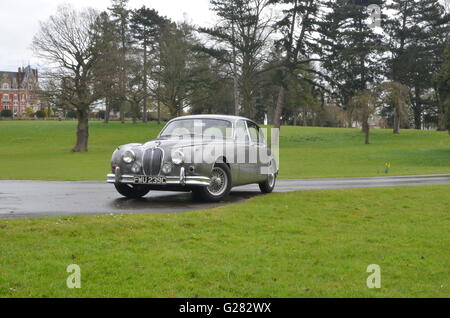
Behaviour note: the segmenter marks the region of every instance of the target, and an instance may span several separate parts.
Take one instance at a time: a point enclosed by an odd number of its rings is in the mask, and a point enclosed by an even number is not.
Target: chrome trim
[[[212,180],[208,177],[200,176],[185,176],[185,168],[181,167],[179,176],[165,176],[167,185],[179,185],[186,186],[184,185],[193,186],[209,186]],[[107,174],[107,183],[123,183],[134,184],[135,175],[121,175],[120,168],[116,167],[114,174]]]
[[[210,185],[211,181],[210,177],[196,176],[185,176],[184,183],[181,183],[181,178],[178,176],[166,176],[166,185],[171,185],[194,186],[206,186]],[[120,175],[117,179],[115,174],[107,174],[107,183],[121,183],[134,184],[134,180],[135,176],[133,175]]]
[[[184,185],[186,181],[185,170],[185,168],[183,167],[181,167],[180,172],[179,180],[180,184]]]
[[[152,147],[144,148],[143,150],[141,164],[142,168],[142,172],[147,176],[152,176],[146,172],[148,171],[145,171],[145,165],[144,160],[146,151],[151,150],[152,152],[150,161],[154,160],[153,159],[154,154],[154,150],[157,149],[161,150],[162,154],[161,158],[160,167],[157,175],[155,176],[161,176],[161,173],[162,167],[164,163],[165,153],[164,149],[157,146],[156,147]]]
[[[120,167],[116,167],[115,171],[114,178],[115,183],[119,183],[121,178],[121,176]]]

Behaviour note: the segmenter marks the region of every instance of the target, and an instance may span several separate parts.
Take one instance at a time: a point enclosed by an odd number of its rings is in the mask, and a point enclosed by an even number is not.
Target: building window
[[[4,94],[3,96],[3,100],[9,100],[9,95],[8,94]]]
[[[5,90],[9,89],[9,84],[5,83],[3,85],[3,89]]]
[[[16,94],[14,94],[14,100],[18,100],[18,95]]]

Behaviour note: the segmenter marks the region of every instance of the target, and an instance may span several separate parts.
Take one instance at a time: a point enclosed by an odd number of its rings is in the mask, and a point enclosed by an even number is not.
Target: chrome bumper
[[[183,185],[192,186],[206,186],[210,185],[211,180],[209,177],[197,176],[185,176],[185,169],[182,167],[180,171],[180,176],[165,176],[166,180],[165,185],[180,185],[185,186]],[[114,174],[107,174],[107,183],[121,183],[134,184],[135,176],[133,175],[121,175],[119,166],[117,167]]]

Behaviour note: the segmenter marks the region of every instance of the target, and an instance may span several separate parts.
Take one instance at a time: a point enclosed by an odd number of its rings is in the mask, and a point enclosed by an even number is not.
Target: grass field
[[[413,187],[385,188],[296,192],[256,197],[243,204],[180,214],[152,215],[112,215],[34,219],[0,220],[0,297],[290,297],[446,297],[450,295],[449,238],[450,218],[450,185]],[[66,284],[66,267],[73,263],[81,266],[81,289],[67,289]],[[368,264],[381,265],[381,289],[367,289],[366,284]]]
[[[445,132],[404,130],[398,135],[392,134],[391,130],[373,130],[371,134],[371,145],[363,145],[363,134],[357,129],[282,127],[280,141],[280,178],[350,177],[365,176],[384,176],[384,163],[391,162],[390,175],[446,173],[450,172],[450,136]],[[65,122],[49,121],[0,121],[0,178],[5,179],[79,180],[103,180],[109,171],[109,161],[113,150],[120,144],[145,141],[155,137],[162,127],[154,123],[139,124],[113,122],[107,125],[100,122],[90,122],[90,149],[88,153],[70,153],[74,143],[76,122],[72,121]]]

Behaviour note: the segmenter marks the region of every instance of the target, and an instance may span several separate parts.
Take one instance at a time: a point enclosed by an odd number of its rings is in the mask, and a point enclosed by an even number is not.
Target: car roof
[[[215,119],[220,119],[230,121],[243,120],[247,120],[253,122],[253,121],[247,118],[241,116],[227,115],[207,114],[203,114],[199,115],[192,115],[182,116],[174,118],[169,121],[172,121],[180,119],[196,119],[196,118],[200,119],[204,118]]]

